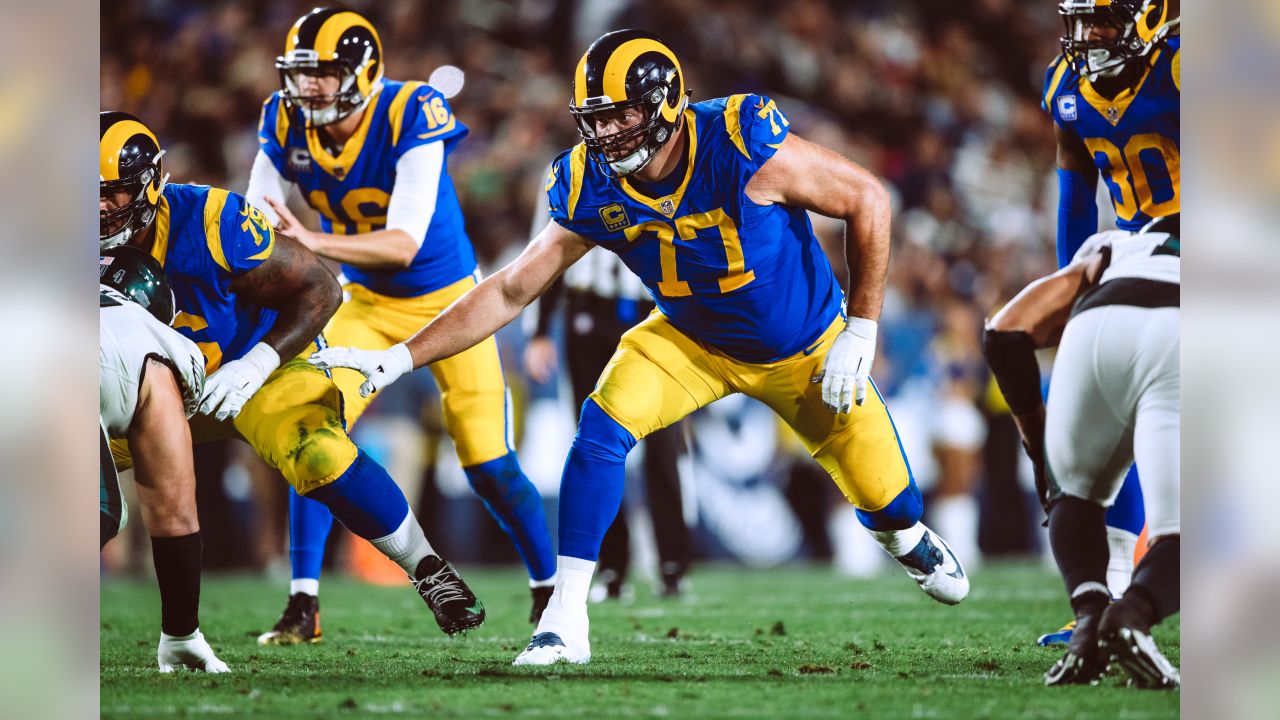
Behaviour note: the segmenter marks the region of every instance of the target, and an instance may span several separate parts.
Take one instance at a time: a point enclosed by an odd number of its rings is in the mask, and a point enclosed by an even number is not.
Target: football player
[[[1042,107],[1054,118],[1056,136],[1059,194],[1057,244],[1058,267],[1065,266],[1087,238],[1098,230],[1097,183],[1100,175],[1108,188],[1120,228],[1134,233],[1152,219],[1180,212],[1180,36],[1169,34],[1180,22],[1171,15],[1168,0],[1064,0],[1057,6],[1067,28],[1061,40],[1062,52],[1047,69]],[[1136,465],[1107,517],[1108,541],[1112,552],[1107,582],[1114,596],[1122,595],[1132,576],[1134,551],[1145,520]],[[1066,641],[1070,636],[1071,625],[1040,639],[1041,644]]]
[[[121,530],[127,516],[107,438],[127,439],[134,462],[134,477],[144,522],[151,537],[153,560],[161,598],[161,634],[156,656],[161,673],[181,667],[214,673],[229,672],[228,666],[217,657],[198,627],[202,545],[195,500],[195,478],[190,431],[186,422],[199,404],[205,378],[204,359],[196,345],[167,325],[174,315],[174,298],[158,262],[145,252],[125,245],[105,250],[100,260],[100,404],[101,438],[100,498],[102,547]]]
[[[1141,687],[1177,688],[1180,674],[1155,647],[1149,628],[1179,610],[1180,482],[1179,348],[1180,250],[1178,214],[1153,220],[1149,230],[1133,236],[1123,230],[1100,233],[1087,240],[1068,267],[1027,287],[988,323],[983,342],[988,361],[1037,466],[1038,489],[1049,518],[1050,540],[1077,622],[1066,653],[1045,675],[1046,685],[1089,683],[1098,679],[1111,661],[1117,661]],[[1121,598],[1111,604],[1104,514],[1120,492],[1127,469],[1136,460],[1144,469],[1142,488],[1148,521],[1149,547]],[[1035,349],[1059,346],[1047,406],[1042,403]]]
[[[366,18],[349,10],[318,8],[301,17],[287,33],[284,54],[276,60],[283,88],[265,101],[259,132],[260,149],[253,166],[246,197],[284,231],[319,255],[341,263],[348,298],[325,327],[325,338],[333,344],[382,349],[403,341],[478,282],[476,262],[446,161],[469,130],[456,119],[444,97],[425,82],[385,80],[380,36]],[[495,339],[490,338],[458,356],[429,365],[441,391],[444,419],[470,485],[511,540],[527,567],[533,599],[530,622],[536,622],[551,594],[556,564],[540,495],[522,471],[512,448],[509,400]],[[302,602],[312,611],[318,607],[318,579],[332,516],[323,506],[290,492],[292,579],[289,606]],[[344,415],[349,429],[373,400],[356,392],[363,376],[342,368],[332,374],[344,397]],[[290,186],[296,186],[321,219],[320,232],[304,227],[284,205]],[[264,643],[288,643],[310,639],[288,608],[278,625],[259,639]]]
[[[645,284],[658,308],[625,335],[581,412],[578,430],[566,463],[560,493],[558,577],[554,594],[531,642],[515,663],[589,662],[587,598],[603,535],[618,511],[623,492],[625,457],[639,439],[728,394],[742,393],[762,401],[787,422],[853,505],[866,528],[929,596],[950,605],[966,597],[970,581],[947,543],[919,522],[923,505],[885,404],[870,378],[890,247],[888,194],[876,178],[856,164],[790,133],[788,120],[772,99],[758,95],[738,95],[692,104],[676,54],[651,33],[623,29],[597,38],[576,66],[570,110],[583,141],[556,158],[546,184],[551,221],[517,259],[475,288],[409,341],[378,352],[332,347],[311,359],[320,367],[356,367],[368,376],[361,392],[378,389],[410,369],[451,356],[487,338],[514,318],[566,269],[596,245],[616,253]],[[846,221],[850,290],[845,297],[806,216],[810,210]]]
[[[443,630],[451,634],[480,625],[484,618],[484,609],[450,565],[435,554],[401,492],[382,467],[352,443],[345,431],[342,394],[329,375],[305,363],[305,357],[326,343],[319,331],[341,301],[341,287],[320,260],[290,237],[275,232],[268,221],[242,197],[215,187],[166,183],[160,145],[153,132],[132,115],[107,111],[100,115],[100,245],[104,249],[127,243],[159,261],[174,291],[176,314],[171,325],[198,346],[209,374],[193,424],[193,441],[241,436],[300,493],[322,503],[354,533],[366,539],[404,569]],[[308,619],[316,626],[309,637],[320,638],[317,613]]]

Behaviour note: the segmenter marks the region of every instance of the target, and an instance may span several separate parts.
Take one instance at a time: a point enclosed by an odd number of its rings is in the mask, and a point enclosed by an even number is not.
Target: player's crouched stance
[[[560,492],[559,550],[556,589],[529,645],[514,663],[539,665],[590,660],[587,597],[603,537],[618,511],[623,494],[625,457],[639,439],[722,397],[738,392],[763,401],[789,424],[855,507],[863,523],[929,596],[950,605],[967,596],[968,580],[949,546],[919,522],[922,504],[885,405],[869,378],[888,262],[890,210],[887,195],[873,176],[845,159],[789,134],[788,121],[769,98],[744,94],[690,105],[677,57],[659,38],[627,29],[598,38],[577,66],[571,110],[584,142],[556,158],[546,187],[552,220],[518,259],[470,291],[410,340],[381,352],[332,347],[311,357],[319,367],[353,367],[368,376],[360,392],[379,390],[405,372],[464,351],[511,321],[564,271],[597,244],[617,254],[651,292],[659,310],[627,333],[582,410],[577,436],[567,459]],[[840,288],[806,217],[809,210],[847,221],[851,287],[845,319]]]
[[[157,650],[159,671],[167,673],[181,667],[214,673],[229,672],[229,667],[217,657],[198,627],[202,543],[197,516],[191,438],[187,420],[200,400],[205,380],[204,360],[196,345],[168,326],[174,314],[174,297],[158,262],[142,251],[127,246],[107,249],[100,260],[100,404],[101,438],[100,481],[101,547],[117,534],[127,519],[108,439],[128,439],[132,450],[139,503],[151,541],[156,577],[161,596],[161,635]]]
[[[1179,312],[1180,262],[1179,215],[1154,220],[1142,233],[1132,236],[1122,231],[1099,233],[1085,242],[1069,266],[1028,286],[989,322],[983,342],[987,358],[1019,426],[1036,470],[1037,488],[1048,513],[1051,545],[1077,618],[1066,654],[1044,676],[1048,686],[1097,682],[1111,662],[1118,662],[1140,687],[1179,688],[1180,672],[1158,651],[1149,629],[1178,610],[1180,525]],[[1134,460],[1143,468],[1142,488],[1151,545],[1122,598],[1111,604],[1107,584],[1108,548],[1104,518]],[[1034,349],[1059,345],[1047,407],[1042,402]]]

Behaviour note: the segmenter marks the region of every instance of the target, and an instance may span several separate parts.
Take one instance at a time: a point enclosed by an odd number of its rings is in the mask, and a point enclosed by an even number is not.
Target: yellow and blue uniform
[[[1180,36],[1171,36],[1153,50],[1137,82],[1111,99],[1102,96],[1068,59],[1060,56],[1047,68],[1042,107],[1060,128],[1078,137],[1089,152],[1111,195],[1119,228],[1135,233],[1153,218],[1180,213]],[[1096,231],[1096,227],[1077,238],[1059,239],[1076,247],[1064,255],[1069,259],[1086,237]]]
[[[820,385],[811,381],[822,369],[826,353],[843,324],[843,295],[803,209],[776,204],[758,206],[745,195],[751,177],[777,150],[789,132],[789,122],[771,99],[757,95],[738,95],[689,105],[684,114],[686,154],[664,187],[645,195],[633,179],[608,177],[581,144],[557,157],[546,186],[552,219],[564,227],[613,252],[644,282],[658,307],[650,317],[625,334],[584,409],[578,437],[565,472],[565,486],[596,463],[614,463],[641,438],[726,395],[741,392],[764,402],[795,430],[807,449],[831,475],[850,502],[866,512],[883,509],[911,484],[910,472],[888,412],[877,392],[849,415],[835,415],[822,404]],[[562,501],[561,554],[593,559],[592,535],[567,529]],[[605,429],[617,423],[626,433]]]
[[[284,179],[296,184],[309,204],[320,214],[323,232],[342,235],[361,234],[385,229],[398,160],[413,148],[440,141],[446,159],[468,133],[440,93],[426,83],[384,80],[368,102],[354,134],[334,156],[297,108],[291,111],[276,92],[265,102],[259,130],[260,147]],[[520,469],[512,446],[510,405],[496,340],[489,338],[470,349],[429,366],[439,388],[445,424],[472,487],[513,542],[535,581],[554,574],[554,556],[539,494]],[[371,269],[342,264],[348,297],[326,326],[325,337],[331,344],[381,350],[408,339],[478,282],[476,260],[447,164],[442,162],[431,219],[412,262],[404,269]],[[317,578],[330,521],[326,512],[291,496],[294,577]],[[335,369],[332,374],[344,397],[344,417],[349,428],[373,401],[357,392],[364,375],[352,369]]]
[[[309,204],[320,214],[323,232],[335,234],[359,234],[385,229],[387,209],[396,179],[395,163],[410,149],[434,142],[443,142],[446,159],[469,131],[454,115],[444,97],[426,83],[385,80],[368,105],[355,133],[336,156],[327,150],[314,127],[308,127],[299,110],[291,111],[276,92],[265,102],[259,130],[259,145],[284,179],[296,184]],[[331,344],[382,350],[409,338],[476,283],[476,262],[455,189],[446,167],[442,165],[433,217],[414,260],[404,269],[372,269],[341,265],[349,297],[326,326],[325,337]],[[463,467],[490,462],[511,453],[509,407],[496,341],[492,338],[430,368],[441,390],[445,420]],[[357,390],[364,379],[357,371],[340,369],[333,374],[344,393],[347,423],[354,423],[374,397],[362,398]]]
[[[240,195],[203,185],[166,185],[155,222],[151,254],[161,263],[174,293],[177,314],[172,326],[197,344],[205,358],[207,373],[212,373],[222,364],[240,357],[264,337],[276,320],[276,312],[250,302],[231,291],[230,284],[237,275],[250,272],[270,257],[275,245],[275,233],[263,215]],[[358,451],[344,431],[341,395],[331,378],[304,361],[324,340],[319,340],[274,371],[232,422],[234,429],[297,490],[304,494],[338,479],[355,463]],[[198,441],[234,435],[226,426],[199,415],[193,421],[193,437]]]

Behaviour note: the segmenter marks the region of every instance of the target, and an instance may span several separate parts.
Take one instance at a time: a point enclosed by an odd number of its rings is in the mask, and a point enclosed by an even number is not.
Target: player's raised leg
[[[711,367],[710,354],[670,325],[664,316],[655,314],[625,334],[593,393],[583,405],[578,431],[566,462],[560,491],[558,573],[554,592],[529,645],[515,660],[515,665],[546,665],[564,661],[585,664],[591,657],[587,600],[603,537],[616,516],[623,497],[626,457],[638,440],[730,392],[729,387]]]
[[[756,387],[748,392],[772,407],[797,433],[805,445],[855,508],[860,522],[927,595],[944,604],[955,605],[967,596],[970,583],[961,563],[945,541],[921,522],[923,503],[889,412],[873,382],[862,405],[852,405],[847,414],[836,414],[824,405],[819,384],[813,381],[823,369],[828,352],[845,323],[838,317],[807,354],[798,355],[761,374],[761,381],[746,381]],[[796,392],[803,394],[797,403]]]
[[[370,543],[405,570],[417,591],[432,611],[440,628],[449,635],[481,625],[485,610],[452,567],[435,553],[399,487],[379,464],[353,444],[342,426],[340,390],[325,373],[297,358],[280,367],[245,405],[234,426],[266,461],[278,469],[302,496],[320,502],[347,528]]]

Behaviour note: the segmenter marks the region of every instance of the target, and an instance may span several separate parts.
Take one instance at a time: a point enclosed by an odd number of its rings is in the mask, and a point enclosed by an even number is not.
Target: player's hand
[[[297,240],[309,249],[313,250],[310,231],[300,223],[284,203],[267,196],[263,196],[265,201],[277,215],[278,219],[275,228],[277,232],[285,234]]]
[[[413,360],[408,348],[402,343],[382,351],[375,351],[346,347],[331,347],[319,351],[308,357],[308,362],[319,369],[347,368],[357,370],[366,376],[366,381],[360,385],[359,391],[362,397],[366,397],[390,384],[402,375],[413,369]]]
[[[838,334],[826,356],[823,371],[813,381],[821,380],[824,406],[836,413],[849,413],[853,404],[861,406],[865,401],[872,362],[875,355],[877,331],[877,322],[865,318],[849,317],[845,329]]]
[[[524,356],[525,367],[532,379],[541,384],[545,384],[551,379],[558,364],[557,350],[554,341],[548,337],[535,337],[530,339],[525,349]]]
[[[207,379],[204,385],[204,391],[199,408],[200,413],[212,416],[219,421],[238,416],[245,403],[258,391],[268,377],[279,365],[279,356],[271,346],[260,342],[242,357],[224,364]]]

